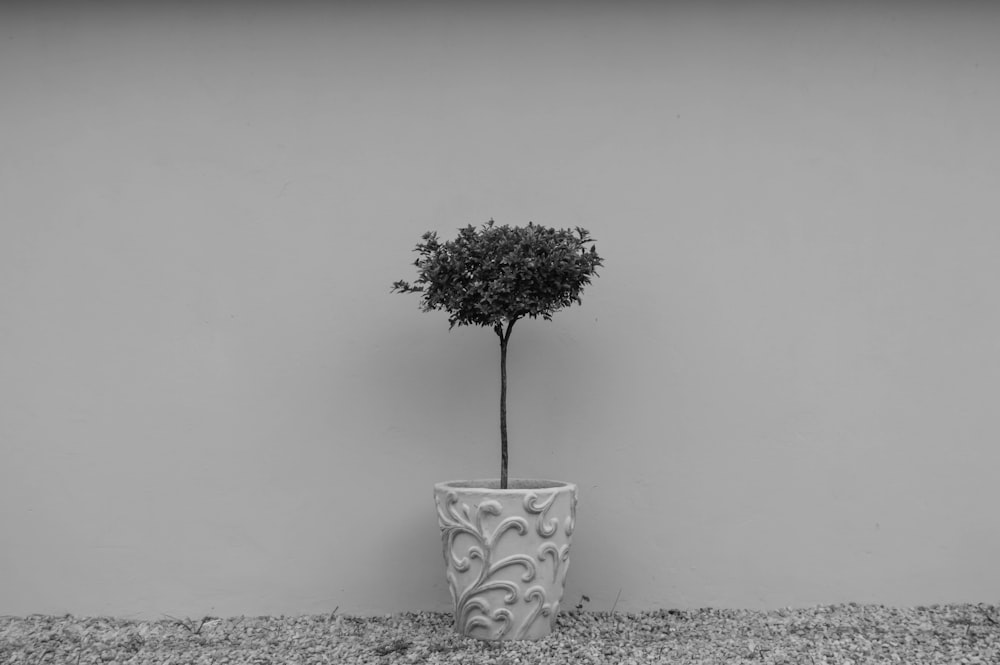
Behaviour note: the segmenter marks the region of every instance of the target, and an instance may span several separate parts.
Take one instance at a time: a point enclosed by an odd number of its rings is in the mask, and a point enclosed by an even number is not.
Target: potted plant
[[[563,592],[577,501],[576,485],[560,481],[508,477],[507,390],[507,352],[512,329],[519,319],[540,317],[549,321],[554,313],[576,302],[602,262],[586,229],[556,229],[530,223],[524,227],[497,225],[491,220],[481,227],[465,226],[454,240],[441,242],[435,232],[426,232],[416,248],[418,277],[412,284],[401,280],[393,284],[392,292],[419,293],[423,311],[442,310],[448,312],[450,326],[475,325],[492,329],[500,341],[500,475],[498,479],[449,481],[435,484],[435,497],[450,590],[455,604],[455,628],[460,634],[483,639],[539,639],[552,631]]]

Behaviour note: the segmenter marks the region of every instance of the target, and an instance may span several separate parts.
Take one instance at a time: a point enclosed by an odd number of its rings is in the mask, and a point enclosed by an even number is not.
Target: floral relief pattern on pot
[[[556,617],[569,564],[569,541],[575,524],[576,494],[574,487],[570,493],[563,491],[528,491],[521,497],[504,497],[505,501],[485,495],[476,502],[452,490],[437,495],[436,500],[449,588],[455,605],[455,629],[461,634],[495,640],[537,639],[548,633]],[[568,506],[559,506],[563,516],[549,517],[549,511],[560,496],[569,499]]]

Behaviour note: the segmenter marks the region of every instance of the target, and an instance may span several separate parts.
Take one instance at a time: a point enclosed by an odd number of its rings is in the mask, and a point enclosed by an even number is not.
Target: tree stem
[[[495,330],[500,338],[501,364],[500,426],[501,432],[501,464],[500,489],[508,489],[508,444],[507,421],[507,373],[506,364],[508,343],[515,319],[509,322],[504,334],[501,327],[498,323]]]

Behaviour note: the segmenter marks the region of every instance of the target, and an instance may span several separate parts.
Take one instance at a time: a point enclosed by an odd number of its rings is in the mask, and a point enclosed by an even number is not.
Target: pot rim
[[[500,481],[496,478],[491,479],[455,480],[442,481],[435,483],[435,489],[443,491],[459,491],[472,493],[476,492],[501,493],[516,493],[531,492],[541,490],[575,490],[577,486],[571,482],[547,479],[529,478],[508,478],[508,489],[499,489]]]

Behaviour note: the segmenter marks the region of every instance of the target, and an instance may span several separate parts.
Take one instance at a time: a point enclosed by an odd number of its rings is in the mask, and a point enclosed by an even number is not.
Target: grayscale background
[[[420,314],[415,296],[389,295],[391,282],[414,277],[412,249],[423,232],[486,222],[587,227],[607,264],[578,307],[517,327],[510,345],[511,474],[575,481],[581,497],[566,604],[588,595],[594,610],[708,606],[765,608],[854,601],[897,605],[989,601],[1000,598],[1000,412],[1000,6],[986,2],[730,2],[659,3],[9,2],[0,5],[0,614],[109,614],[134,617],[384,612],[450,609],[431,490],[439,480],[498,476],[498,345],[489,329],[448,329],[445,314]]]

